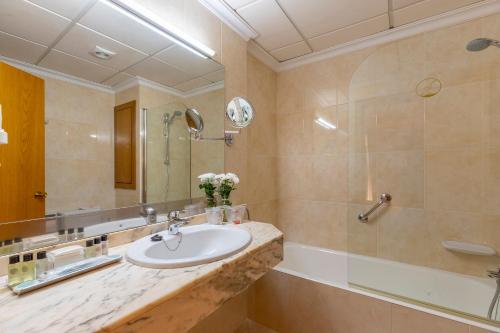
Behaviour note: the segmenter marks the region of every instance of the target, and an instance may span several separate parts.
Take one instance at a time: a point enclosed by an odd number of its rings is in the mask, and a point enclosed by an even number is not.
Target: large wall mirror
[[[201,196],[195,178],[202,172],[224,172],[224,141],[195,141],[188,130],[185,117],[186,109],[196,109],[204,119],[204,134],[215,137],[224,137],[224,67],[212,59],[214,51],[167,32],[155,22],[150,22],[120,6],[120,1],[92,0],[51,1],[0,1],[0,102],[3,119],[1,127],[8,135],[8,142],[0,145],[0,255],[8,253],[6,246],[34,236],[54,234],[61,230],[86,228],[126,218],[137,218],[133,226],[141,225],[141,208],[146,203],[161,211],[192,204]],[[29,21],[30,25],[20,24]]]

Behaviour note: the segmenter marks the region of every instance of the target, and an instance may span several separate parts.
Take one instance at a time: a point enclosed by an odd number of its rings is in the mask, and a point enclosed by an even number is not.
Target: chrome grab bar
[[[387,193],[382,193],[379,200],[371,209],[364,213],[360,213],[358,216],[358,220],[362,223],[366,223],[367,222],[370,215],[381,206],[385,203],[389,202],[393,199],[391,195]]]

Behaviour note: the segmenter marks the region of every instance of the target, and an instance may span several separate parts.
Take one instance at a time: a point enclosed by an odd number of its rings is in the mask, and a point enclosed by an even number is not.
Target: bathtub
[[[487,325],[452,314],[449,311],[471,314],[480,317],[485,317],[496,286],[495,282],[491,279],[474,277],[440,270],[359,255],[349,254],[345,252],[309,246],[291,242],[285,242],[284,249],[284,261],[273,269],[280,272],[347,290],[386,301],[468,324],[485,328],[495,332],[500,332],[499,328]],[[438,308],[447,308],[448,312],[443,312]],[[406,297],[414,302],[405,302]],[[391,297],[391,295],[400,296],[397,298]],[[426,302],[433,307],[425,306]],[[377,293],[369,291],[377,289]]]

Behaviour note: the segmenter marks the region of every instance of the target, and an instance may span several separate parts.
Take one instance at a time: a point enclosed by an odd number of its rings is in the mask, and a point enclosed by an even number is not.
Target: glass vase
[[[213,197],[207,197],[206,199],[207,207],[209,208],[216,207],[217,205],[216,199]]]

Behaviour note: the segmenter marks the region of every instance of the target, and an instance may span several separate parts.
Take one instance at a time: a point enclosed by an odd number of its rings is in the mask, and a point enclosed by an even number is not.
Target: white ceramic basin
[[[174,268],[192,266],[215,261],[228,257],[239,252],[249,245],[252,239],[251,234],[246,230],[233,226],[223,226],[204,224],[179,228],[182,235],[169,235],[167,230],[157,234],[164,238],[159,241],[153,241],[151,235],[138,240],[131,244],[127,251],[127,258],[130,262],[139,266],[151,268]]]

